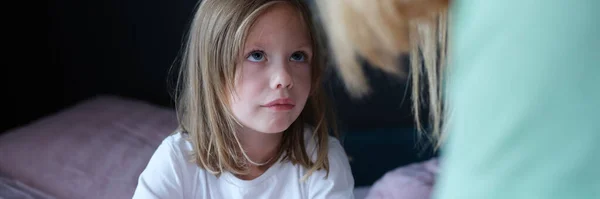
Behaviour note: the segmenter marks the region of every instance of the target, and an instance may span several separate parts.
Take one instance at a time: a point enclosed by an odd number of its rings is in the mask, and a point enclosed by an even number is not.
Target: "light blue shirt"
[[[600,198],[600,0],[454,0],[451,8],[450,61],[448,89],[451,110],[448,143],[442,150],[441,174],[434,195],[436,199],[573,199]]]

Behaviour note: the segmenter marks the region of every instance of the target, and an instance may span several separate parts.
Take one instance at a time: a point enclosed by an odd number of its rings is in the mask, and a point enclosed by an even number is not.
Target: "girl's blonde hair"
[[[419,132],[423,131],[421,120],[421,107],[428,104],[431,134],[425,134],[439,148],[442,138],[442,120],[444,112],[441,83],[442,83],[446,62],[447,26],[447,11],[449,0],[379,0],[375,1],[355,0],[317,0],[320,12],[328,37],[329,43],[335,55],[336,64],[348,90],[355,96],[362,96],[370,92],[367,80],[358,61],[358,55],[362,56],[375,67],[390,73],[405,76],[400,70],[399,57],[403,54],[409,53],[411,59],[410,74],[412,89],[412,97],[413,111],[416,125]],[[421,97],[422,89],[427,89],[427,100]]]
[[[306,177],[317,170],[324,169],[329,173],[328,150],[328,136],[330,131],[337,136],[331,113],[326,104],[326,97],[321,86],[321,80],[324,66],[321,51],[308,6],[299,0],[204,0],[198,7],[189,30],[182,60],[178,84],[181,91],[177,92],[177,112],[181,132],[187,133],[193,147],[193,160],[200,167],[218,176],[226,170],[235,174],[247,174],[249,165],[237,135],[236,130],[241,124],[237,122],[230,109],[229,100],[234,91],[234,79],[238,64],[248,32],[254,22],[262,13],[275,4],[285,3],[296,8],[310,33],[312,41],[313,57],[311,75],[312,80],[311,91],[308,101],[299,117],[288,129],[284,131],[281,145],[276,157],[281,157],[283,161],[288,160],[309,169]],[[304,131],[306,125],[312,126],[313,133],[312,138],[315,142],[317,151],[316,161],[312,161],[305,148]]]

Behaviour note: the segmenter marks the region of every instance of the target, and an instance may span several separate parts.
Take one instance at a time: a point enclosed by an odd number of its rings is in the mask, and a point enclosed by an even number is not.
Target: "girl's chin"
[[[280,122],[275,122],[265,126],[265,128],[261,129],[260,132],[269,134],[280,133],[284,131],[290,127],[292,123],[293,122],[282,121]]]
[[[261,132],[265,133],[270,134],[280,133],[284,131],[289,128],[290,125],[276,125],[278,126],[273,126],[266,129],[264,129],[266,130]]]

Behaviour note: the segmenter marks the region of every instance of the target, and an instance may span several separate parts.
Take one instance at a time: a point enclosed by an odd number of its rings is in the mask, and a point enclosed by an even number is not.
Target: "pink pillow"
[[[137,183],[137,178],[146,165],[153,152],[162,140],[176,129],[177,124],[174,111],[170,109],[135,100],[111,96],[101,96],[83,102],[53,115],[48,116],[23,127],[12,130],[0,136],[0,173],[4,173],[26,185],[33,187],[60,198],[84,198],[89,199],[104,198],[131,198]]]

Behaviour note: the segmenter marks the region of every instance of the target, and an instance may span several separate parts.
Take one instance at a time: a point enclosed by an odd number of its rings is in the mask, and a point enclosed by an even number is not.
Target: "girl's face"
[[[251,130],[263,133],[278,133],[284,131],[295,121],[302,111],[306,103],[311,87],[311,76],[312,42],[307,28],[299,12],[291,6],[286,4],[278,4],[272,6],[259,16],[249,31],[245,43],[241,59],[236,67],[235,93],[232,97],[231,109],[237,120],[244,126],[244,130]]]

